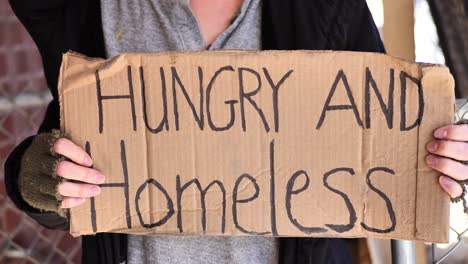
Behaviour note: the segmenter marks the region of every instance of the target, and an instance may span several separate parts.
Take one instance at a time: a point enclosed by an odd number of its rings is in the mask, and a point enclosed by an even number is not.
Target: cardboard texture
[[[87,58],[75,53],[64,54],[59,83],[62,129],[69,133],[74,141],[91,153],[95,167],[107,176],[100,195],[71,210],[71,234],[75,236],[100,232],[115,232],[143,234],[306,236],[329,237],[374,237],[448,242],[449,198],[437,183],[438,173],[424,164],[425,146],[432,139],[435,128],[452,123],[454,107],[454,83],[448,69],[442,66],[411,63],[381,54],[347,52],[279,51],[260,52],[234,51],[214,52],[174,52],[143,54],[123,54],[109,60]]]

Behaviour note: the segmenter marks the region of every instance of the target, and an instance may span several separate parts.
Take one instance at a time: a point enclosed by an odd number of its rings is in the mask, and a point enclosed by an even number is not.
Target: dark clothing
[[[336,50],[385,52],[376,27],[373,21],[365,0],[264,0],[262,9],[262,45],[264,50],[293,50],[297,49],[320,50]],[[105,53],[99,0],[10,0],[13,10],[27,29],[36,43],[42,56],[46,78],[54,99],[49,105],[39,132],[49,132],[54,128],[60,128],[59,106],[57,91],[58,76],[63,53],[72,50],[93,57],[104,57]],[[343,239],[317,238],[280,238],[279,263],[351,263],[351,258]],[[17,178],[22,156],[32,140],[30,136],[14,149],[5,163],[5,183],[8,194],[18,208],[24,211],[42,225],[54,229],[69,229],[68,219],[60,217],[57,213],[41,212],[28,205],[22,198],[18,189]],[[83,236],[83,263],[116,263],[126,260],[127,240],[125,234],[101,233],[93,236]]]

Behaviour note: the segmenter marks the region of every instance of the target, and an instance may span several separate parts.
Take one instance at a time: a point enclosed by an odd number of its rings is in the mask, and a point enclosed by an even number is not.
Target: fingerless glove
[[[57,191],[57,187],[63,178],[56,176],[56,168],[59,162],[66,158],[54,152],[53,147],[56,141],[62,137],[67,137],[64,133],[58,130],[54,130],[50,133],[43,133],[36,136],[22,157],[18,181],[19,190],[22,197],[30,206],[43,211],[51,211],[56,212],[63,216],[67,214],[66,210],[60,208],[63,197]]]

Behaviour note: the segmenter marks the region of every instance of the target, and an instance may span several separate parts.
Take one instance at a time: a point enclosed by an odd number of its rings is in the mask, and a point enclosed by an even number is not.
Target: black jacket
[[[365,0],[263,0],[262,15],[262,45],[265,50],[275,49],[284,50],[306,49],[311,50],[336,50],[384,52],[384,48],[368,8]],[[101,21],[99,0],[9,0],[12,8],[31,35],[39,49],[42,57],[46,79],[54,98],[48,106],[44,120],[38,132],[48,132],[54,128],[59,128],[59,108],[57,90],[58,75],[63,53],[72,50],[93,57],[105,57],[105,51]],[[351,263],[351,257],[342,239],[315,238],[280,238],[280,263]],[[31,142],[33,137],[29,137],[14,149],[5,163],[5,183],[8,194],[17,207],[25,212],[43,226],[54,229],[68,229],[69,221],[52,212],[41,212],[29,206],[20,196],[17,185],[17,177],[22,155]],[[125,234],[100,233],[94,236],[82,236],[83,255],[82,259],[83,263],[117,263],[126,259],[127,238]]]

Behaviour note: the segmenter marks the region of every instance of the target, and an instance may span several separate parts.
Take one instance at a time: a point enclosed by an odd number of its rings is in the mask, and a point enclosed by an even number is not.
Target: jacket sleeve
[[[18,176],[20,167],[20,163],[22,156],[33,140],[34,136],[31,136],[26,139],[15,148],[10,154],[5,163],[5,183],[7,194],[16,206],[38,222],[40,224],[51,229],[61,229],[65,230],[69,228],[69,222],[67,218],[65,218],[54,212],[43,212],[32,207],[22,199],[18,186]]]
[[[59,120],[59,108],[56,88],[58,70],[53,70],[60,66],[61,59],[51,51],[55,48],[53,43],[57,43],[61,31],[57,31],[59,22],[66,4],[67,0],[49,0],[45,1],[25,0],[9,0],[14,12],[29,32],[39,49],[44,62],[58,65],[44,65],[45,72],[49,87],[54,87],[51,91],[53,95],[53,100],[48,106],[45,116],[45,118],[40,127],[39,132],[49,132],[54,128],[60,129]],[[22,156],[33,140],[34,136],[30,136],[17,146],[10,154],[5,163],[4,170],[6,191],[10,198],[18,208],[26,213],[34,219],[40,224],[48,228],[55,229],[69,229],[69,220],[62,217],[56,213],[52,212],[42,212],[30,206],[23,200],[18,189],[18,176],[20,168]],[[55,52],[55,54],[62,54],[59,52]]]
[[[62,53],[66,52],[66,42],[68,41],[65,34],[66,26],[68,22],[65,14],[70,5],[76,1],[68,0],[47,0],[43,1],[27,0],[10,0],[11,6],[14,12],[31,36],[39,50],[42,58],[44,71],[48,86],[50,89],[54,100],[58,100],[57,85],[59,69],[60,68]]]
[[[351,2],[356,1],[355,5],[354,12],[347,10],[343,10],[344,12],[353,13],[349,26],[347,34],[349,36],[347,40],[346,49],[352,51],[374,52],[385,53],[385,49],[378,30],[377,26],[376,26],[371,13],[365,0],[357,0],[359,1],[351,0],[345,0]]]
[[[63,6],[66,4],[67,0],[45,0],[41,1],[29,0],[9,0],[10,4],[11,5],[15,7],[21,8],[26,13],[22,13],[19,15],[23,15],[31,14],[31,13],[44,11],[46,12]]]

